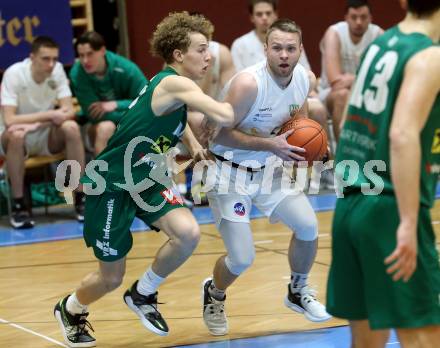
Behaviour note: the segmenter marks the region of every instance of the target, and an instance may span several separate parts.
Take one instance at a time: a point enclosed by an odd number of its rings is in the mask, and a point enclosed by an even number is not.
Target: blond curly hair
[[[158,56],[164,59],[167,64],[173,63],[173,51],[176,49],[186,52],[191,43],[189,35],[191,33],[200,33],[210,40],[214,29],[214,27],[212,23],[202,15],[190,15],[187,11],[171,13],[160,22],[157,26],[150,41],[151,47],[151,52],[154,56]]]

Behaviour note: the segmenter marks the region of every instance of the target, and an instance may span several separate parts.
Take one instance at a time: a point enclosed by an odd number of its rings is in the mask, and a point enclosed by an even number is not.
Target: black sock
[[[18,198],[13,198],[12,206],[12,210],[17,211],[23,210],[25,209],[25,205],[24,198],[22,197]]]
[[[75,192],[74,196],[75,198],[75,206],[77,206],[83,203],[85,195],[84,192],[76,191]]]

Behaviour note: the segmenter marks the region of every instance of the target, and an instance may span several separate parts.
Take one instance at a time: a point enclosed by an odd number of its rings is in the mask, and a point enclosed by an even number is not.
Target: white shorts
[[[228,176],[226,172],[219,169],[223,162],[217,160],[216,180],[215,185],[207,194],[208,201],[213,213],[215,222],[218,228],[222,219],[234,222],[250,223],[250,212],[253,204],[265,215],[270,218],[271,224],[280,220],[272,214],[280,202],[290,195],[294,195],[303,194],[302,190],[292,187],[291,180],[291,174],[285,173],[283,178],[283,170],[280,168],[275,169],[273,176],[263,170],[260,171],[250,172],[245,169],[231,167],[230,165],[223,164],[229,168],[232,175]],[[220,183],[222,179],[230,184],[227,186]]]
[[[52,155],[49,149],[48,145],[49,139],[49,135],[51,127],[43,127],[45,128],[40,128],[33,132],[28,132],[25,136],[25,156],[26,158],[34,156],[47,156]],[[0,141],[0,154],[5,155],[6,153]]]
[[[328,105],[326,103],[327,98],[329,95],[331,91],[331,87],[329,87],[324,89],[320,88],[319,87],[318,96],[319,98],[324,105]]]
[[[33,132],[30,132],[25,135],[25,145],[26,157],[37,156],[47,156],[51,155],[48,145],[49,139],[49,134],[52,127],[47,127],[41,128]]]

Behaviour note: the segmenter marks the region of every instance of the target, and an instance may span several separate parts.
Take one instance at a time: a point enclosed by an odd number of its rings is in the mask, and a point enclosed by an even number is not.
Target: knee
[[[123,280],[124,274],[113,274],[111,275],[102,275],[102,279],[107,292],[110,292],[116,289],[122,284]]]
[[[24,132],[21,130],[17,130],[13,131],[8,131],[7,136],[8,145],[9,144],[23,144],[25,139],[25,132]]]
[[[6,131],[2,138],[2,143],[4,144],[6,152],[7,154],[10,150],[15,151],[24,148],[25,138],[25,134],[24,132],[20,130],[15,130],[17,131]]]
[[[61,125],[61,129],[65,135],[67,137],[71,137],[80,138],[80,130],[78,125],[75,121],[71,120],[67,120]]]
[[[318,224],[316,216],[312,217],[314,218],[311,217],[299,224],[293,228],[291,228],[295,231],[295,235],[296,239],[303,241],[314,241],[317,237],[318,239]]]
[[[109,121],[103,121],[99,123],[98,123],[96,127],[96,134],[97,138],[109,138],[114,132],[116,128],[115,124],[113,122]]]
[[[245,252],[240,253],[237,255],[232,255],[228,254],[225,259],[225,264],[229,271],[233,274],[238,276],[248,269],[252,264],[254,262],[255,256],[255,250],[253,249],[252,251],[247,253]]]
[[[183,249],[191,253],[197,246],[199,242],[200,238],[200,229],[197,223],[195,222],[187,222],[185,226],[181,226],[178,234],[176,234],[176,241],[181,247]]]
[[[327,109],[323,102],[316,98],[308,98],[307,100],[308,102],[309,112],[315,114],[322,116],[327,114]]]
[[[309,242],[314,241],[317,237],[318,239],[318,223],[312,221],[305,224],[304,224],[295,230],[295,235],[298,240],[301,240],[305,242]]]
[[[349,90],[345,88],[335,91],[334,96],[334,98],[336,103],[344,104],[345,107],[345,104],[349,95]]]
[[[316,104],[312,106],[310,106],[309,112],[310,118],[311,118],[322,125],[324,125],[327,121],[327,111],[324,105],[322,104]]]

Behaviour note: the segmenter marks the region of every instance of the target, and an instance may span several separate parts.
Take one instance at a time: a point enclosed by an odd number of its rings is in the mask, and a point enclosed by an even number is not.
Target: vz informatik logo
[[[104,257],[109,256],[116,256],[118,255],[118,251],[110,247],[109,242],[107,241],[102,241],[96,240],[96,247],[101,250],[102,250],[103,254]]]
[[[164,197],[166,201],[172,205],[178,205],[176,204],[183,205],[183,201],[181,197],[178,194],[174,193],[172,189],[169,189],[162,191],[160,194]]]

